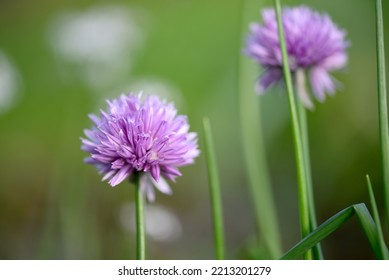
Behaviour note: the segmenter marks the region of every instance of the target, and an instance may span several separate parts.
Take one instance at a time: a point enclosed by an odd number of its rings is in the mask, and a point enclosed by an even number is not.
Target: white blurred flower
[[[20,87],[20,77],[18,72],[13,64],[9,59],[4,53],[0,51],[0,114],[1,114],[9,110],[14,104],[17,98]]]
[[[80,67],[81,73],[80,73],[89,85],[95,88],[105,87],[114,81],[119,72],[123,72],[129,69],[133,61],[135,53],[143,43],[144,38],[144,34],[135,19],[135,13],[127,8],[120,6],[95,6],[84,12],[74,11],[61,14],[54,20],[50,27],[49,38],[52,46],[55,52],[62,60]]]
[[[146,233],[149,237],[155,241],[160,242],[171,242],[179,238],[182,233],[182,227],[180,222],[176,215],[171,211],[165,207],[155,204],[151,205],[147,205],[145,208],[145,227]],[[120,212],[120,221],[122,226],[127,230],[132,232],[136,232],[135,213],[135,206],[132,202],[123,206]]]

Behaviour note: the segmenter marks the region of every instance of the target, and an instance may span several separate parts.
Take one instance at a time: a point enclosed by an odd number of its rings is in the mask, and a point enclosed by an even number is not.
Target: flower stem
[[[245,165],[248,178],[248,185],[250,189],[254,211],[258,238],[264,245],[268,254],[265,258],[276,259],[281,255],[281,239],[277,214],[269,176],[268,168],[266,160],[266,151],[263,138],[263,134],[261,118],[260,101],[254,93],[253,80],[255,82],[257,70],[256,66],[239,53],[238,59],[239,79],[238,81],[240,121],[242,134],[242,146],[244,153]],[[258,0],[247,0],[242,2],[241,35],[242,42],[244,40],[249,22],[257,16]]]
[[[381,255],[382,259],[387,260],[389,259],[389,255],[385,244],[384,237],[382,230],[382,228],[378,210],[374,193],[369,176],[367,174],[366,177],[368,189],[371,207],[372,209],[372,215],[377,228],[377,238],[381,252],[382,256]]]
[[[310,223],[310,230],[311,232],[317,228],[317,224],[315,207],[313,191],[312,178],[310,163],[309,143],[308,130],[306,111],[305,107],[303,106],[302,102],[297,102],[299,118],[301,131],[302,143],[303,141],[304,157],[305,166],[307,177],[307,185],[309,205]],[[323,259],[323,255],[320,243],[318,243],[312,248],[314,259]]]
[[[387,224],[389,228],[389,147],[388,114],[387,102],[386,89],[386,79],[384,45],[383,14],[382,16],[382,0],[376,0],[376,28],[377,50],[377,62],[378,84],[378,98],[379,120],[380,143],[381,145],[381,156],[383,177],[384,195],[384,200],[386,212]]]
[[[144,208],[144,200],[140,187],[139,173],[137,171],[134,175],[135,192],[136,214],[136,245],[137,243],[136,252],[136,256],[137,260],[145,260],[146,256],[145,255],[146,250],[145,231]]]
[[[218,174],[215,151],[213,145],[211,126],[209,119],[205,118],[204,117],[203,122],[205,145],[205,153],[207,161],[208,178],[209,182],[211,203],[212,215],[213,219],[214,235],[214,239],[215,251],[216,259],[221,260],[225,259],[225,254],[223,218],[221,196],[220,190],[220,186]]]
[[[301,233],[303,238],[307,236],[310,232],[311,225],[310,224],[309,195],[307,181],[307,173],[304,155],[303,141],[301,135],[301,130],[298,118],[297,108],[289,65],[283,28],[281,14],[281,6],[279,0],[274,0],[275,8],[276,12],[278,29],[283,63],[283,68],[284,78],[288,95],[292,123],[294,144],[296,164],[297,166],[298,191],[300,218]],[[304,256],[305,259],[309,259],[312,257],[309,253]]]

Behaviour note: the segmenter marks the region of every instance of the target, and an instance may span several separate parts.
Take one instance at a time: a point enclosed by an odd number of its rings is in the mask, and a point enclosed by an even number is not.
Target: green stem
[[[389,254],[386,247],[381,248],[378,237],[377,227],[370,213],[363,203],[350,206],[334,215],[318,227],[281,257],[284,260],[296,258],[308,251],[312,247],[317,244],[329,235],[338,229],[353,216],[356,215],[366,235],[375,255],[378,259],[382,259],[381,249],[385,250],[385,254]]]
[[[311,225],[310,229],[311,233],[315,228],[316,230],[317,224],[315,206],[314,200],[312,179],[310,159],[309,144],[308,130],[306,110],[302,103],[303,102],[298,102],[298,109],[302,141],[303,143],[305,168],[307,175],[307,185],[309,205],[310,225]],[[323,259],[323,255],[320,243],[313,247],[313,255],[315,259]]]
[[[242,135],[242,144],[248,181],[248,185],[250,189],[256,223],[258,240],[260,240],[264,245],[269,255],[264,258],[277,259],[281,254],[281,239],[276,208],[272,191],[266,159],[266,152],[263,137],[260,102],[254,91],[253,81],[257,78],[258,67],[239,53],[238,60],[239,90],[239,102],[240,120]],[[258,9],[258,0],[243,0],[241,27],[241,38],[240,42],[243,42],[247,33],[247,27],[250,21],[257,17]]]
[[[384,44],[383,16],[382,13],[382,0],[376,0],[376,23],[377,55],[377,62],[378,84],[378,96],[379,118],[379,126],[381,149],[381,156],[383,177],[384,195],[384,200],[386,212],[387,224],[389,228],[389,147],[388,114],[387,104],[386,87],[385,61]]]
[[[134,175],[135,192],[136,214],[136,245],[137,243],[136,252],[136,256],[137,260],[145,260],[146,256],[146,245],[145,230],[144,207],[144,199],[141,191],[139,178],[140,176],[138,172],[137,171]]]
[[[307,172],[305,166],[303,142],[301,136],[301,131],[299,122],[295,97],[289,65],[283,28],[281,14],[281,6],[279,0],[274,0],[276,11],[278,29],[283,63],[283,68],[284,78],[288,95],[293,131],[294,147],[296,155],[295,156],[297,168],[298,190],[300,217],[301,233],[303,238],[309,234],[311,226],[310,223],[310,216],[307,180]],[[308,254],[306,254],[304,259],[309,259],[312,257]]]
[[[221,197],[220,186],[217,167],[215,151],[214,148],[210,121],[206,118],[204,118],[203,122],[205,145],[205,153],[207,160],[208,177],[209,181],[210,191],[211,205],[213,221],[214,231],[214,241],[216,258],[219,260],[223,260],[225,256],[224,234],[222,206]]]
[[[373,189],[370,179],[368,175],[366,175],[368,189],[371,207],[372,208],[373,218],[375,222],[377,229],[377,237],[379,245],[382,255],[382,259],[388,260],[389,258],[389,257],[385,243],[380,219],[378,209],[377,207]]]

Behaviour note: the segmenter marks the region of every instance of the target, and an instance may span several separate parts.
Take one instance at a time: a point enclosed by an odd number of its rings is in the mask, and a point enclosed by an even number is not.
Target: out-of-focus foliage
[[[135,257],[134,210],[134,192],[132,184],[124,183],[114,188],[101,181],[93,167],[84,164],[79,138],[91,123],[86,115],[105,105],[104,100],[128,91],[143,88],[146,92],[159,93],[176,103],[181,113],[188,114],[192,129],[201,135],[201,118],[206,115],[211,119],[221,178],[228,258],[248,258],[260,254],[260,250],[248,250],[255,232],[254,219],[244,170],[238,115],[237,61],[242,49],[240,23],[243,0],[207,0],[88,1],[15,1],[5,0],[0,3],[0,259],[126,259]],[[348,69],[335,75],[344,87],[337,94],[308,114],[314,187],[319,223],[351,204],[368,201],[365,174],[370,174],[374,187],[381,185],[376,90],[374,3],[366,0],[312,1],[282,1],[284,5],[307,4],[320,11],[327,11],[337,24],[347,30],[350,43]],[[204,155],[194,165],[183,168],[183,174],[173,186],[174,196],[157,195],[157,202],[148,209],[149,259],[207,259],[213,257],[211,223]],[[298,241],[299,234],[295,170],[286,94],[278,89],[261,98],[268,160],[274,189],[285,251]],[[324,255],[330,259],[368,259],[374,257],[357,222],[351,221],[323,242]],[[389,47],[389,6],[384,3],[384,11],[387,45]],[[381,189],[376,189],[377,206],[382,210]],[[271,5],[273,1],[258,1],[258,8]]]

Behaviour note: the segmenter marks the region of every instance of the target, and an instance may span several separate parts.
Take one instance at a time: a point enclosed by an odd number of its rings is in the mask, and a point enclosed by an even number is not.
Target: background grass
[[[116,259],[135,258],[135,234],[123,220],[131,221],[131,217],[123,217],[123,207],[131,207],[134,197],[132,185],[124,183],[113,189],[101,181],[93,167],[83,164],[84,154],[80,149],[81,132],[92,124],[86,116],[104,106],[104,100],[130,89],[141,80],[151,77],[162,81],[179,93],[169,98],[176,101],[180,112],[188,114],[192,128],[202,136],[201,123],[203,116],[209,116],[212,122],[223,200],[228,258],[249,258],[261,253],[248,250],[255,232],[254,218],[244,169],[239,122],[237,83],[237,59],[242,47],[239,33],[242,1],[203,0],[125,1],[6,1],[0,1],[0,50],[14,67],[18,87],[11,107],[0,112],[0,259]],[[281,1],[284,6],[304,3],[322,11],[327,11],[338,25],[346,29],[351,43],[348,68],[334,76],[344,85],[336,96],[317,106],[314,112],[308,112],[313,181],[319,224],[340,210],[354,203],[369,202],[364,175],[369,174],[375,187],[378,207],[383,218],[377,110],[374,1],[360,0],[318,1]],[[107,73],[101,65],[92,68],[102,70],[94,76],[105,82],[96,85],[86,78],[86,70],[94,61],[70,61],[52,47],[53,30],[60,17],[72,13],[87,13],[97,7],[127,8],[142,35],[138,48],[125,54]],[[154,259],[205,259],[213,257],[211,221],[204,154],[193,165],[182,169],[184,175],[173,185],[174,195],[170,197],[158,194],[156,206],[162,206],[178,221],[180,229],[174,238],[164,241],[148,238],[148,257]],[[279,89],[261,98],[267,153],[285,251],[298,241],[299,231],[294,157],[286,94]],[[353,220],[322,242],[325,257],[332,259],[366,259],[375,258],[357,221]],[[389,6],[383,3],[386,45],[389,45]],[[268,7],[273,1],[261,1]]]

